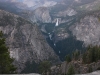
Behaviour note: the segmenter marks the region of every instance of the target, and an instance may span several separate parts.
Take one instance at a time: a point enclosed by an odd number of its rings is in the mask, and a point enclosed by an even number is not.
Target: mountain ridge
[[[18,16],[11,13],[7,12],[3,10],[0,10],[0,29],[4,34],[4,35],[6,38],[6,43],[9,48],[10,54],[11,57],[15,58],[14,64],[16,64],[14,65],[18,68],[17,70],[19,74],[26,66],[24,65],[28,62],[32,63],[34,61],[36,63],[38,63],[42,61],[47,60],[51,61],[53,63],[57,61],[59,62],[60,61],[59,58],[54,52],[50,46],[49,46],[41,33],[41,32],[38,28],[36,24],[33,24],[26,20]]]

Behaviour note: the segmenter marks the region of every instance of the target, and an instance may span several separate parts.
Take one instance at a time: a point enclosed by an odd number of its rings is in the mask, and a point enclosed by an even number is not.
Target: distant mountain
[[[16,2],[9,1],[8,4],[13,3],[11,4],[15,6],[8,7],[10,8],[14,7],[13,10],[14,12],[12,13],[16,13],[26,19],[33,23],[37,23],[40,29],[46,38],[49,44],[60,57],[61,60],[64,60],[64,58],[66,55],[67,54],[71,54],[74,50],[78,49],[81,50],[86,46],[90,44],[97,45],[95,44],[100,45],[99,42],[99,16],[100,4],[100,0],[29,0],[31,1],[27,0],[26,1],[18,2],[14,1]],[[8,10],[8,8],[5,3],[5,5],[6,9],[2,8],[5,10],[11,11],[10,9]],[[58,18],[59,24],[58,26],[55,26]],[[3,3],[1,3],[0,8],[2,4]],[[23,6],[25,5],[26,7]],[[19,3],[19,7],[18,5]],[[7,1],[6,2],[7,4]],[[28,3],[29,2],[31,3]]]
[[[12,3],[10,2],[1,2],[0,0],[0,9],[8,11],[14,13],[18,14],[19,11],[22,11]]]
[[[96,45],[100,45],[99,34],[100,36],[99,27],[100,23],[99,20],[100,10],[99,6],[100,0],[95,0],[97,1],[90,0],[90,1],[86,2],[88,1],[81,1],[81,3],[75,3],[71,5],[73,6],[69,6],[72,4],[70,2],[70,5],[64,4],[66,5],[62,4],[58,4],[53,7],[51,7],[50,12],[49,12],[51,16],[51,23],[44,24],[40,24],[41,30],[47,35],[44,35],[48,37],[47,40],[50,45],[59,56],[60,56],[61,60],[65,60],[64,59],[67,54],[71,54],[74,51],[78,49],[79,50],[83,50],[86,46],[91,44]],[[55,26],[57,19],[59,19],[59,26]]]

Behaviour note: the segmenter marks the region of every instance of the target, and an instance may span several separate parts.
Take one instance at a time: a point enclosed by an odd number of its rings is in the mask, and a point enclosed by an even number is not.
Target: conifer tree
[[[39,70],[41,74],[42,72],[42,75],[48,75],[45,73],[50,72],[51,63],[48,61],[44,61],[40,63]]]
[[[80,54],[79,50],[76,50],[73,54],[73,56],[74,60],[78,60],[80,55]]]
[[[14,66],[12,63],[13,63],[13,59],[11,57],[10,59],[10,54],[8,50],[8,48],[5,43],[5,39],[3,38],[3,34],[4,33],[0,32],[0,74],[10,74],[15,73],[16,68]]]
[[[71,75],[75,74],[74,68],[71,64],[68,70],[67,75]]]
[[[65,58],[65,59],[68,63],[71,62],[71,58],[70,55],[67,55]]]

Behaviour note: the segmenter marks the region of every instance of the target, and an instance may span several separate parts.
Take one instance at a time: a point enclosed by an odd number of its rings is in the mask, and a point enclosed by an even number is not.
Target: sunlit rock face
[[[68,8],[67,12],[66,12],[68,16],[72,16],[77,14],[77,13],[74,9],[70,8]]]
[[[84,41],[84,44],[87,45],[91,44],[94,45],[100,45],[100,22],[98,18],[93,16],[88,16],[84,17],[83,19],[81,19],[79,23],[77,23],[71,27],[70,28],[70,29],[75,37],[76,37],[77,40]]]
[[[18,69],[16,70],[20,73],[26,66],[24,65],[28,62],[32,63],[33,61],[37,63],[44,60],[49,60],[54,63],[54,62],[59,61],[59,59],[57,55],[56,55],[52,49],[47,43],[41,33],[36,24],[32,24],[26,20],[18,16],[7,12],[2,10],[0,10],[0,31],[3,31],[4,35],[6,38],[6,43],[9,48],[10,54],[11,57],[15,58],[14,64],[16,65]]]
[[[37,9],[36,9],[34,13],[35,13],[34,17],[39,21],[41,22],[45,22],[46,23],[51,22],[51,18],[49,12],[49,10],[45,7],[41,7]]]
[[[34,22],[38,22],[42,23],[40,22],[45,23],[50,23],[51,21],[51,17],[49,13],[49,11],[47,7],[40,7],[35,10],[33,11],[25,11],[20,15],[23,17],[29,20],[34,23]]]
[[[57,12],[59,13],[55,14],[57,17],[61,17],[72,16],[76,15],[77,13],[74,9],[70,8],[66,9],[68,10]]]

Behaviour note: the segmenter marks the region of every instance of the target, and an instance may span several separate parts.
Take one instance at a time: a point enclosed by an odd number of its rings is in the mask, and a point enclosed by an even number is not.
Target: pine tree
[[[50,72],[51,63],[48,61],[44,61],[40,63],[39,70],[41,74],[42,72],[42,75],[48,75],[45,73]]]
[[[82,56],[82,62],[85,63],[86,63],[86,54],[85,52]]]
[[[71,62],[71,58],[70,55],[67,55],[65,58],[65,59],[68,63]]]
[[[79,50],[76,50],[73,54],[73,56],[74,60],[78,60],[80,55],[80,54]]]
[[[74,68],[71,64],[68,70],[67,75],[71,75],[75,74]]]
[[[1,31],[0,34],[0,74],[8,74],[15,73],[16,68],[14,66],[12,63],[13,63],[13,59],[11,57],[10,59],[10,54],[8,50],[8,47],[6,47],[5,40],[3,37],[3,33]]]

